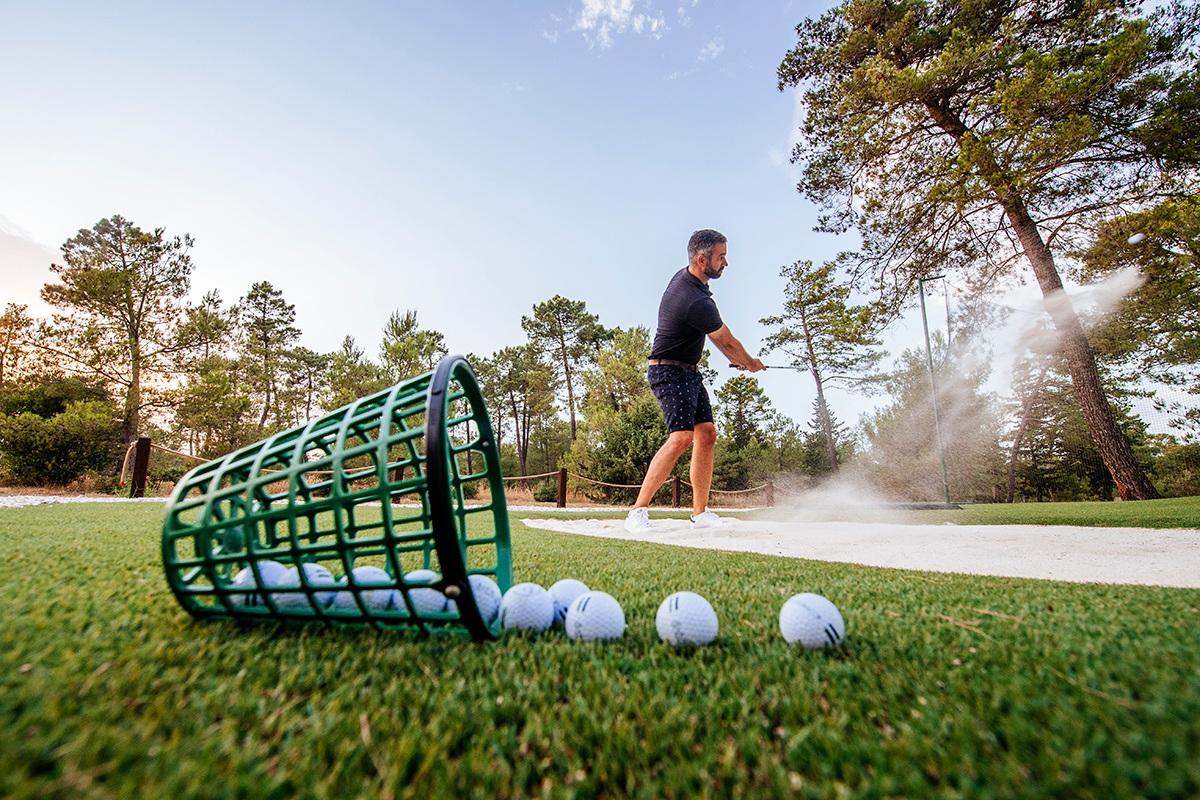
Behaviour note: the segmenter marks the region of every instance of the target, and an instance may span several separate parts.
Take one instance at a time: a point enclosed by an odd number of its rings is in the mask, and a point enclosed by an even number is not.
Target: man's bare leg
[[[690,476],[693,492],[693,517],[702,513],[707,509],[712,479],[715,446],[717,435],[714,423],[698,423],[695,428],[690,468]]]
[[[693,442],[693,431],[684,430],[671,433],[666,441],[655,454],[649,466],[638,496],[633,508],[648,507],[653,496],[670,475],[678,459]],[[709,473],[711,477],[711,451],[709,461]]]

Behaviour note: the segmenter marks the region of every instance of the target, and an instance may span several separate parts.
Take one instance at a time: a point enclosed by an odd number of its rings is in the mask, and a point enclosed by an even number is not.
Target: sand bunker
[[[940,525],[932,526],[845,522],[778,522],[728,519],[722,527],[692,531],[687,520],[654,519],[657,533],[636,537],[623,530],[623,520],[586,519],[576,520],[524,518],[528,527],[599,537],[646,541],[676,545],[915,570],[1071,581],[1200,588],[1200,530],[1001,525],[995,526]]]

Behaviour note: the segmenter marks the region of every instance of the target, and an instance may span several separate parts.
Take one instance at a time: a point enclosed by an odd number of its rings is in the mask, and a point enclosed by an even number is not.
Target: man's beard
[[[723,274],[724,267],[717,268],[712,266],[706,266],[704,270],[705,275],[711,279],[717,279]]]

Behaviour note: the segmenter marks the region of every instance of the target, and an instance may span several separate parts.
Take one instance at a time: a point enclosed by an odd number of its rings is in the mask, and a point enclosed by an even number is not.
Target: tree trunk
[[[11,328],[6,335],[5,341],[2,348],[0,348],[0,385],[3,385],[4,381],[5,361],[11,345],[13,332],[12,334]]]
[[[1014,442],[1010,451],[1007,480],[1006,503],[1013,503],[1015,496],[1015,480],[1016,462],[1023,437],[1028,427],[1031,411],[1041,390],[1048,367],[1043,369],[1029,395],[1023,403],[1022,414],[1019,424],[1014,436]]]
[[[139,431],[140,389],[140,373],[141,365],[140,346],[135,343],[131,348],[131,359],[130,382],[126,392],[125,405],[123,417],[122,434],[125,443],[129,444],[137,440]]]
[[[273,400],[273,378],[270,372],[272,368],[268,360],[265,364],[268,371],[265,384],[265,393],[263,409],[259,424],[259,428],[265,428]]]
[[[976,148],[973,156],[977,173],[991,188],[1013,227],[1041,288],[1047,309],[1059,335],[1078,402],[1101,457],[1116,483],[1122,499],[1131,500],[1156,499],[1160,495],[1136,463],[1131,446],[1117,425],[1115,417],[1104,393],[1094,355],[1078,317],[1066,296],[1051,253],[1012,180],[993,155],[982,148]],[[953,111],[931,102],[925,105],[935,123],[960,145],[969,130]]]
[[[832,474],[838,475],[840,470],[831,420],[823,391],[823,382],[812,343],[812,339],[807,324],[806,312],[802,311],[802,319],[811,373],[816,385],[817,397],[820,420],[823,431]]]
[[[576,417],[570,366],[566,353],[566,347],[564,342],[563,350],[564,356],[564,370],[567,389],[569,410],[571,442],[574,442],[576,438]]]
[[[821,420],[832,473],[837,476],[840,472],[839,458],[836,449],[836,444],[833,433],[832,424],[822,386],[818,383],[818,401],[820,409]]]
[[[1006,212],[1015,229],[1043,293],[1047,310],[1052,318],[1063,348],[1077,399],[1101,457],[1117,485],[1121,498],[1125,500],[1155,499],[1161,496],[1137,464],[1131,445],[1119,428],[1102,386],[1093,351],[1077,315],[1066,296],[1051,253],[1043,241],[1035,223],[1020,202],[1013,201],[1012,207],[1005,203]]]
[[[812,375],[817,384],[817,407],[821,412],[821,428],[826,438],[826,450],[829,454],[829,468],[835,476],[840,473],[841,469],[838,463],[838,445],[833,438],[833,420],[829,420],[829,408],[824,397],[824,388],[821,384],[821,377],[814,368]]]
[[[526,460],[527,456],[527,441],[528,437],[527,432],[523,435],[521,420],[516,396],[510,392],[510,399],[514,421],[514,432],[516,449],[521,475],[525,476],[527,472]],[[522,486],[528,489],[528,481],[522,481]]]

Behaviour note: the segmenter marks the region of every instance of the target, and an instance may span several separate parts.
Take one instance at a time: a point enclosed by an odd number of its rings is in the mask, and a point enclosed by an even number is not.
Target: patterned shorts
[[[701,375],[696,372],[672,365],[650,365],[647,374],[651,390],[660,404],[669,432],[684,431],[693,431],[696,424],[714,422],[713,411]]]

